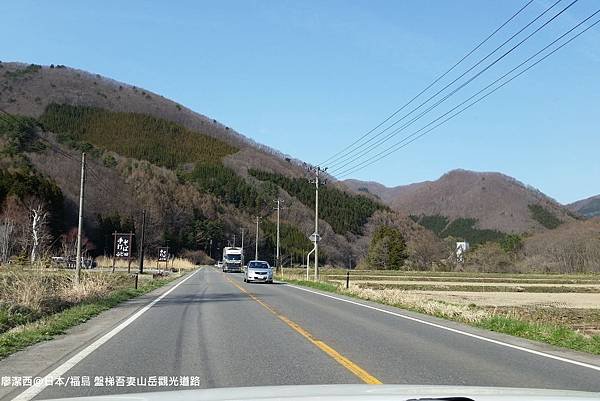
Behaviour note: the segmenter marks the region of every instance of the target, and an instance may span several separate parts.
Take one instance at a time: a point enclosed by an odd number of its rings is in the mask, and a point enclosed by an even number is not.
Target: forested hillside
[[[319,196],[320,217],[329,223],[337,234],[343,234],[350,232],[356,234],[360,234],[364,225],[376,210],[388,209],[386,207],[364,196],[351,194],[330,186],[324,186],[320,189]],[[315,186],[305,179],[288,177],[278,174],[254,169],[249,171],[251,175],[262,181],[272,182],[280,187],[309,207],[315,204]]]
[[[150,91],[63,66],[42,66],[0,62],[0,107],[10,119],[20,119],[28,124],[16,130],[27,146],[15,145],[12,130],[3,128],[5,149],[19,159],[21,170],[10,169],[2,172],[2,215],[9,198],[17,191],[12,183],[26,180],[12,177],[27,166],[28,175],[55,185],[63,211],[48,210],[50,218],[62,222],[63,228],[56,228],[45,244],[48,255],[60,252],[64,235],[75,226],[78,200],[79,162],[81,151],[88,154],[88,174],[84,220],[87,253],[95,255],[111,252],[111,232],[122,230],[139,232],[142,208],[147,211],[147,239],[149,252],[165,243],[176,253],[220,255],[222,247],[232,243],[235,235],[239,246],[241,230],[246,230],[245,245],[250,255],[254,249],[256,216],[260,216],[259,254],[272,262],[275,252],[275,237],[273,201],[279,197],[288,200],[281,214],[281,260],[300,262],[312,245],[307,239],[314,229],[314,188],[300,162],[254,142],[215,120],[205,117]],[[371,229],[374,212],[388,209],[372,198],[350,194],[338,185],[328,184],[320,189],[321,262],[346,265],[349,259],[356,261],[366,256]],[[49,198],[32,192],[32,196],[44,200],[45,208],[50,208]],[[399,217],[401,224],[419,227],[407,218]],[[409,236],[421,231],[406,230]]]

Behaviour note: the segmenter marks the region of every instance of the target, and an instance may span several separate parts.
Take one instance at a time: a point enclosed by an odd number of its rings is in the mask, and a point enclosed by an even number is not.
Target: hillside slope
[[[254,218],[261,215],[261,257],[272,261],[274,250],[273,200],[279,197],[285,201],[282,213],[282,252],[285,258],[299,261],[311,246],[306,237],[314,230],[314,192],[310,190],[303,164],[244,137],[230,128],[149,91],[64,66],[39,66],[16,63],[0,63],[0,108],[16,118],[25,116],[33,121],[38,139],[28,138],[32,145],[24,153],[32,169],[58,184],[64,198],[66,228],[74,226],[78,191],[78,162],[81,151],[86,151],[91,172],[87,185],[88,197],[84,218],[87,233],[96,243],[96,253],[107,252],[97,243],[106,243],[112,228],[139,229],[141,210],[148,209],[150,230],[147,234],[151,248],[166,243],[174,250],[200,250],[217,257],[221,248],[240,236],[240,230],[245,229],[248,252],[254,243]],[[365,197],[352,194],[337,185],[330,185],[323,192],[320,227],[323,260],[343,266],[347,264],[349,255],[355,262],[365,255],[369,236],[382,217],[403,228],[409,244],[415,244],[415,238],[430,235],[406,216],[389,211],[381,204]],[[445,257],[437,254],[431,258]]]
[[[95,107],[112,111],[148,114],[160,118],[177,123],[187,128],[224,141],[241,150],[229,158],[228,163],[234,166],[238,162],[255,167],[266,166],[288,174],[297,175],[301,173],[302,169],[275,150],[255,142],[213,119],[207,117],[150,91],[87,72],[62,66],[54,67],[2,62],[0,66],[0,106],[9,113],[39,118],[50,104],[64,104]]]
[[[444,216],[450,219],[464,218],[477,219],[477,228],[495,230],[507,233],[535,232],[546,229],[539,215],[553,216],[563,222],[574,221],[573,217],[569,215],[568,210],[549,197],[539,191],[503,174],[491,172],[476,172],[464,170],[454,170],[445,174],[437,180],[390,188],[354,180],[345,181],[346,185],[356,190],[367,188],[369,192],[384,200],[392,209],[415,216]]]
[[[569,210],[586,218],[599,217],[600,215],[600,195],[596,195],[582,200],[577,201],[567,205],[566,206]]]

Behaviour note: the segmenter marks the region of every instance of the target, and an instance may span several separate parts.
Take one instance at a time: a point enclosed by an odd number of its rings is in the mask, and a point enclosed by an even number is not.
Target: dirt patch
[[[510,292],[468,292],[464,291],[454,292],[426,291],[410,291],[410,293],[422,295],[428,299],[461,304],[474,304],[478,306],[505,307],[544,306],[563,308],[600,309],[600,293],[552,293],[551,297],[546,293],[532,293],[522,292],[518,293]]]

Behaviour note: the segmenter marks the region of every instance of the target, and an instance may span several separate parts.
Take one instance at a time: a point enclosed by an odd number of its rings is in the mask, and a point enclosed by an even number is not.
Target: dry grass
[[[73,305],[102,298],[116,290],[132,287],[135,283],[130,275],[120,273],[108,274],[101,272],[84,272],[80,284],[75,283],[73,271],[54,271],[10,269],[0,272],[0,333],[16,326],[35,321],[41,318],[61,311]]]
[[[367,288],[363,288],[357,285],[350,285],[348,289],[344,289],[340,292],[363,299],[390,305],[419,310],[431,315],[473,323],[480,321],[491,316],[490,312],[486,310],[477,308],[473,308],[467,305],[453,304],[428,298],[421,295],[402,290],[392,289],[386,289],[378,290]]]
[[[168,268],[172,268],[184,270],[192,270],[197,267],[193,262],[185,258],[175,258],[168,262]],[[113,258],[102,256],[96,259],[99,268],[112,268]],[[149,258],[145,258],[144,263],[144,267],[147,269],[156,269],[157,267],[157,259]],[[115,263],[115,267],[121,269],[126,269],[128,266],[128,260],[117,259]],[[131,269],[138,269],[139,263],[137,259],[131,261]],[[158,269],[165,269],[165,262],[160,262]]]
[[[73,304],[79,303],[87,300],[100,298],[106,295],[115,289],[130,286],[132,282],[131,278],[122,275],[102,274],[87,274],[80,283],[70,282],[61,288],[58,294],[61,299]],[[127,285],[124,286],[123,280]]]

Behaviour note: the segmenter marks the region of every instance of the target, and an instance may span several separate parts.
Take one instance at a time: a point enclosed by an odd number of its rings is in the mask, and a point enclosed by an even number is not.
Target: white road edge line
[[[340,301],[356,305],[373,310],[430,326],[480,340],[518,350],[532,354],[552,359],[590,369],[600,371],[600,366],[590,364],[562,357],[544,352],[538,351],[482,336],[431,322],[399,313],[394,312],[362,303],[342,298],[290,284],[286,285],[290,287]]]
[[[49,385],[45,383],[51,379],[53,380],[58,377],[63,375],[86,357],[112,338],[138,318],[153,306],[168,295],[182,284],[191,278],[198,272],[204,268],[204,266],[194,272],[138,311],[116,327],[82,350],[31,386],[26,390],[14,398],[13,401],[29,401],[40,393]]]

